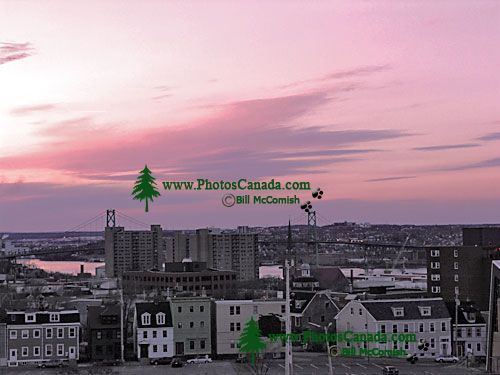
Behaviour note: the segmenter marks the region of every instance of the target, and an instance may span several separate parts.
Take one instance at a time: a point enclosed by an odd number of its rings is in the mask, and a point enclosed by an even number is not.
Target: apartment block
[[[105,227],[105,255],[106,275],[109,277],[115,277],[120,276],[127,271],[145,271],[153,269],[161,269],[164,263],[165,245],[162,229],[160,225],[152,225],[150,231],[137,231],[125,230],[124,227]]]
[[[7,324],[7,339],[8,361],[8,366],[28,365],[32,365],[51,360],[79,360],[79,342],[80,318],[78,310],[51,310],[47,311],[27,310],[25,311],[7,311],[6,326]]]
[[[491,267],[492,260],[500,258],[500,228],[490,227],[492,228],[463,228],[463,246],[433,247],[427,250],[427,280],[429,297],[436,297],[440,296],[447,302],[454,302],[457,297],[462,301],[474,301],[477,307],[482,311],[488,310],[490,277],[488,271]]]

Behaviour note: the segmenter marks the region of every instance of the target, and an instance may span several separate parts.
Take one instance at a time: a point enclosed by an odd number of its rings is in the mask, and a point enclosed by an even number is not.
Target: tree
[[[135,200],[146,201],[145,206],[145,212],[149,211],[148,201],[150,200],[153,201],[153,198],[161,195],[156,188],[156,178],[152,176],[151,172],[146,164],[144,168],[140,173],[135,183],[132,194]]]
[[[240,337],[239,343],[240,345],[240,352],[247,353],[251,353],[251,360],[252,366],[255,366],[255,354],[265,349],[267,344],[261,339],[261,332],[258,326],[256,321],[252,317],[245,325],[245,327]]]

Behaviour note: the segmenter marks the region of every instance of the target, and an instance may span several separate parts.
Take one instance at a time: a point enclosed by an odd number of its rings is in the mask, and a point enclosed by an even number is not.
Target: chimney
[[[84,274],[84,264],[81,264],[80,267],[80,274]]]

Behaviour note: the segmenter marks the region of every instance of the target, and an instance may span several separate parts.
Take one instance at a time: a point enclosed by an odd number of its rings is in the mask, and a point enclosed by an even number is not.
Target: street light
[[[317,328],[323,328],[325,333],[325,338],[327,349],[327,353],[329,365],[329,375],[333,375],[332,359],[331,358],[330,347],[328,337],[328,331],[331,326],[332,326],[332,322],[331,322],[326,326],[321,326],[315,323],[311,322],[308,323],[308,324]]]

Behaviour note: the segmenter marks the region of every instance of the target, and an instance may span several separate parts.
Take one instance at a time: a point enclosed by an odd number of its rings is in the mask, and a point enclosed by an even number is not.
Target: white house
[[[135,308],[134,328],[135,348],[139,359],[149,358],[147,359],[170,357],[174,357],[174,345],[173,328],[171,310],[169,302],[149,302],[145,303],[136,303]]]
[[[456,341],[457,347],[457,355],[461,357],[463,356],[476,357],[486,357],[486,343],[487,331],[486,322],[481,313],[471,302],[461,302],[457,306],[453,303],[448,304],[448,309],[454,323],[455,314],[458,318],[457,333]]]
[[[402,349],[410,354],[414,354],[420,357],[435,357],[439,355],[451,355],[451,317],[445,304],[441,298],[427,298],[417,299],[410,299],[364,300],[354,300],[348,303],[335,317],[337,334],[349,331],[361,333],[375,333],[379,332],[387,335],[387,342],[356,342],[338,341],[338,349],[355,347],[358,354],[360,348],[368,349],[397,350]],[[422,339],[429,344],[427,352],[418,348],[418,342]],[[409,338],[410,334],[415,334],[416,343],[410,339],[406,342],[405,338]],[[398,340],[398,336],[404,338]]]

